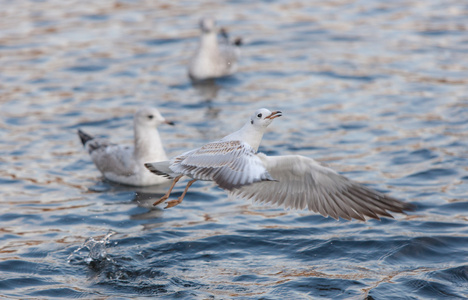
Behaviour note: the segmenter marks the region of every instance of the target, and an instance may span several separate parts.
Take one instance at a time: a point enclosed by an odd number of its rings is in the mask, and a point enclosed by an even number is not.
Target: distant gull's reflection
[[[221,88],[222,87],[217,84],[215,79],[210,79],[201,81],[193,82],[192,81],[192,85],[197,92],[201,98],[207,101],[216,99],[218,92]]]

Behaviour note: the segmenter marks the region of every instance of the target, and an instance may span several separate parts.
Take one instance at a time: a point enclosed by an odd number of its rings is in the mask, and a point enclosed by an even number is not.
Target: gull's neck
[[[138,126],[134,126],[134,144],[135,142],[134,154],[135,158],[143,162],[150,162],[161,161],[168,160],[163,146],[160,137],[158,130],[155,128],[148,131],[148,128],[141,128]]]
[[[237,140],[248,143],[257,153],[260,144],[263,137],[264,132],[264,128],[254,127],[249,120],[242,128],[235,132],[223,138],[221,141],[230,141]]]
[[[204,33],[201,35],[200,46],[200,50],[199,48],[200,53],[204,53],[206,55],[214,55],[219,52],[216,32],[212,31],[214,32]]]

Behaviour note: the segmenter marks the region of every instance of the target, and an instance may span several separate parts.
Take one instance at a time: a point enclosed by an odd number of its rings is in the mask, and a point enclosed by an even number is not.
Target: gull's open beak
[[[272,119],[282,116],[282,112],[280,111],[276,111],[272,112],[268,117],[267,115],[266,119]]]
[[[164,123],[169,125],[174,126],[175,124],[173,121],[165,120]]]

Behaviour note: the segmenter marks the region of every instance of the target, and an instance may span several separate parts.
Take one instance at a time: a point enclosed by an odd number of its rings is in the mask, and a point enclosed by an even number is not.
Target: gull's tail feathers
[[[78,129],[78,134],[83,145],[83,146],[89,141],[93,139],[94,139],[94,137],[89,135],[82,131],[83,130]]]
[[[169,167],[170,165],[170,161],[163,161],[159,162],[147,163],[144,164],[147,169],[153,173],[157,175],[172,179],[175,177],[172,170]]]

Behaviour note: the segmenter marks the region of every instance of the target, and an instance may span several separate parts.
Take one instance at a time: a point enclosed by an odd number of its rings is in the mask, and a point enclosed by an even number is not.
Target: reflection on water
[[[0,1],[0,154],[0,211],[0,296],[6,298],[63,298],[124,297],[286,299],[329,298],[333,299],[366,298],[468,298],[467,163],[468,117],[468,73],[466,27],[467,6],[462,1],[333,1],[219,2],[95,1]],[[283,111],[284,116],[266,132],[260,150],[270,154],[300,154],[326,162],[349,177],[417,205],[417,211],[381,221],[357,222],[334,221],[305,211],[295,212],[228,198],[224,192],[210,183],[195,182],[181,205],[170,209],[151,206],[166,191],[168,186],[137,188],[105,183],[82,148],[75,131],[80,127],[120,137],[119,143],[131,143],[133,133],[130,125],[134,109],[143,105],[155,106],[178,126],[159,129],[169,156],[180,154],[240,128],[252,111],[261,107]],[[199,17],[208,15],[216,16],[222,26],[246,38],[238,73],[232,77],[193,85],[187,77],[187,62],[197,44]],[[182,190],[175,189],[173,197],[179,196]]]
[[[216,80],[204,80],[206,81],[193,82],[192,85],[194,89],[198,92],[201,99],[205,99],[206,101],[210,101],[215,100],[218,92],[221,88],[216,82]]]

